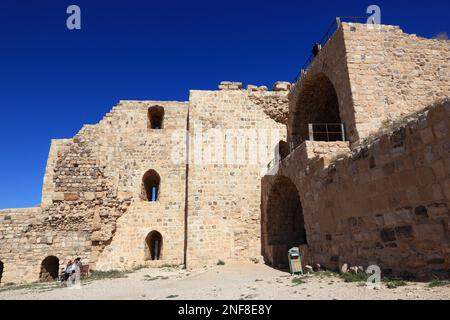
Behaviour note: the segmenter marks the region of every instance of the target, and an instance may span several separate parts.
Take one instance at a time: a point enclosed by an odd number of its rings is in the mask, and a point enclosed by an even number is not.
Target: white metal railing
[[[310,123],[308,125],[309,137],[308,141],[327,142],[342,141],[346,141],[345,128],[344,123]],[[276,149],[275,154],[275,158],[270,161],[267,165],[268,172],[272,171],[279,166],[284,159],[289,157],[306,139],[303,139],[299,137],[292,137],[289,146],[289,154],[285,157],[283,159],[279,152],[279,145]]]
[[[291,137],[289,148],[289,153],[291,153],[297,148],[305,141],[322,141],[326,142],[341,141],[346,141],[345,127],[343,123],[312,123],[308,125],[308,138],[298,137]]]
[[[309,139],[311,141],[324,141],[328,142],[335,141],[346,141],[344,123],[313,123],[309,124],[308,123]]]

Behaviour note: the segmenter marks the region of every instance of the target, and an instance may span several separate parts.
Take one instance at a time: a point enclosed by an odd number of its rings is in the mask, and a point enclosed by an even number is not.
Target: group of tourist
[[[63,272],[61,279],[62,282],[66,281],[73,275],[80,274],[81,272],[82,267],[81,258],[76,258],[74,261],[70,260],[67,264]]]

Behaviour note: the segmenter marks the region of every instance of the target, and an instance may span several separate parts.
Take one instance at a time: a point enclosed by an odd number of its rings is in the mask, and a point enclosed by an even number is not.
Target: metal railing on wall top
[[[293,82],[293,83],[297,83],[301,79],[302,75],[306,72],[309,66],[320,51],[324,47],[331,37],[339,27],[342,22],[350,22],[359,23],[363,21],[366,22],[370,17],[337,17],[332,23],[323,36],[320,41],[314,44],[313,49],[310,55],[307,60],[303,65],[300,70]]]

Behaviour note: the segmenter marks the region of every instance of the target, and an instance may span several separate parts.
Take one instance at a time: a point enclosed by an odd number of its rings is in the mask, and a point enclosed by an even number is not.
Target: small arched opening
[[[264,233],[263,254],[267,263],[275,267],[286,267],[288,263],[287,256],[288,250],[293,247],[307,244],[307,239],[303,211],[298,191],[294,183],[288,177],[279,177],[275,182],[271,188],[268,200],[264,219],[262,220]]]
[[[148,110],[148,123],[149,129],[157,130],[162,129],[163,129],[164,121],[164,108],[160,106],[153,106],[155,107],[150,107]]]
[[[141,195],[144,200],[151,202],[155,202],[158,200],[160,188],[160,179],[161,181],[159,174],[154,170],[149,170],[144,174],[142,182],[142,195]]]
[[[145,254],[146,260],[154,261],[159,260],[161,260],[162,256],[163,240],[161,233],[157,231],[151,231],[147,236],[145,240],[146,246],[146,250]]]
[[[39,278],[41,282],[48,282],[50,281],[57,280],[59,275],[59,260],[57,257],[53,256],[48,256],[42,261],[41,265],[40,276]]]
[[[328,77],[323,74],[319,74],[309,79],[304,79],[299,97],[296,103],[294,115],[294,121],[292,129],[292,140],[296,146],[307,140],[314,141],[346,141],[345,129],[340,116],[340,110],[337,93],[334,86]]]
[[[2,282],[3,272],[4,268],[4,264],[1,260],[0,263],[0,285]]]

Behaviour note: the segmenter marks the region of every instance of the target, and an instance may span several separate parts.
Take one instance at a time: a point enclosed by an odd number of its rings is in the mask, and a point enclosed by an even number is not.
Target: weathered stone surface
[[[275,83],[272,89],[272,91],[289,91],[291,87],[291,84],[289,82],[285,82],[279,81]]]
[[[311,113],[323,100],[318,98],[309,103],[304,99],[298,99],[303,95],[308,94],[315,84],[325,82],[317,80],[322,74],[328,78],[336,90],[341,120],[346,126],[347,136],[352,144],[357,143],[389,125],[394,120],[399,120],[435,102],[449,96],[450,86],[449,76],[447,71],[450,67],[450,52],[447,41],[437,41],[406,34],[397,26],[382,26],[378,29],[368,29],[366,24],[348,24],[344,23],[328,42],[311,64],[299,82],[293,86],[290,92],[290,115],[301,114],[305,109],[305,114]],[[447,130],[440,123],[436,123],[439,127],[428,127],[418,138],[423,139],[425,144],[431,143],[434,138],[433,132],[445,135]],[[289,136],[298,134],[298,118],[293,116],[289,125]]]
[[[65,193],[64,196],[64,200],[67,201],[77,201],[79,199],[79,195],[76,193]]]
[[[434,203],[428,206],[428,212],[430,217],[433,218],[437,219],[442,218],[448,218],[450,215],[449,209],[447,204],[445,203]]]
[[[355,266],[376,264],[395,273],[426,273],[450,267],[449,221],[450,189],[450,102],[446,101],[429,106],[450,96],[450,57],[449,42],[429,40],[406,34],[395,26],[382,26],[373,30],[364,25],[343,23],[295,85],[278,81],[270,92],[267,87],[250,85],[243,91],[241,82],[221,82],[219,91],[191,91],[189,102],[122,101],[97,124],[84,126],[74,139],[52,140],[45,174],[40,208],[0,210],[0,257],[4,265],[2,282],[29,282],[53,277],[53,270],[41,270],[41,263],[46,259],[59,262],[60,270],[68,260],[79,257],[94,270],[129,269],[142,265],[155,266],[186,263],[188,267],[227,261],[253,261],[263,254],[266,262],[286,260],[286,250],[299,245],[306,264],[337,270],[344,264]],[[216,143],[212,138],[197,146],[191,138],[189,166],[186,165],[185,137],[187,128],[191,137],[199,128],[203,130],[225,130],[224,140],[238,132],[270,132],[275,138],[255,146],[238,140],[250,159],[259,149],[269,151],[260,155],[257,163],[197,163],[199,154],[210,156]],[[152,168],[158,175],[157,202],[148,202],[154,190],[147,189],[143,179]],[[317,134],[309,132],[311,123],[330,123],[338,126]],[[155,238],[161,247],[159,261],[153,261],[150,244]],[[273,157],[282,159],[281,163],[271,162],[275,169],[260,181]],[[158,119],[151,118],[154,110],[161,112]]]
[[[413,230],[412,226],[399,226],[395,228],[395,232],[396,236],[400,239],[405,238],[413,238]]]
[[[238,82],[222,81],[219,86],[219,89],[222,90],[241,90],[242,88],[242,82]]]
[[[436,139],[427,144],[418,139],[420,131],[430,127],[448,117],[444,103],[438,103],[427,112],[426,125],[418,130],[415,118],[405,125],[405,136],[401,138],[405,147],[403,153],[394,155],[389,151],[399,143],[398,136],[391,140],[391,132],[377,138],[367,149],[341,150],[344,155],[344,159],[330,161],[331,153],[337,142],[314,142],[306,141],[293,151],[282,163],[276,176],[266,176],[263,180],[262,190],[263,194],[262,202],[263,239],[267,239],[264,223],[270,211],[271,194],[278,188],[276,182],[281,177],[295,184],[301,200],[302,212],[305,222],[308,245],[315,259],[326,267],[338,270],[344,264],[375,264],[384,268],[388,267],[396,274],[404,272],[423,276],[431,274],[436,265],[449,266],[450,260],[438,258],[429,258],[430,253],[446,257],[450,248],[448,238],[449,200],[439,201],[445,194],[447,180],[441,175],[449,175],[442,166],[449,159],[449,154],[434,151],[440,149],[442,144]],[[384,170],[381,164],[374,167],[370,165],[371,156],[375,156],[386,164],[395,163],[389,170]],[[433,161],[429,162],[425,161],[424,154],[433,149]],[[271,248],[270,243],[264,241],[263,247]],[[270,261],[270,249],[266,255]],[[409,159],[418,159],[412,163]]]
[[[396,241],[397,239],[395,234],[395,230],[393,229],[384,229],[380,231],[380,235],[381,239],[383,242],[387,242]]]

